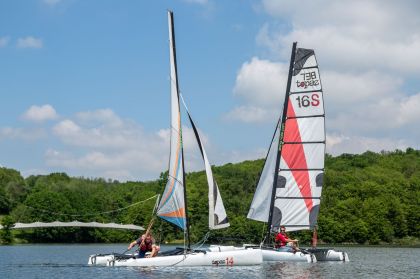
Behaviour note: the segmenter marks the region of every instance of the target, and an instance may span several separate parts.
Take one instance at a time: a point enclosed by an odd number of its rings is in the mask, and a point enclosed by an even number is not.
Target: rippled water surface
[[[138,278],[166,278],[170,279],[183,278],[324,278],[420,278],[420,248],[402,248],[346,247],[341,249],[347,251],[351,261],[347,263],[335,262],[303,263],[265,263],[261,266],[243,267],[165,267],[161,268],[93,267],[87,265],[88,256],[91,254],[111,252],[124,252],[127,245],[18,245],[14,246],[0,246],[0,278]]]

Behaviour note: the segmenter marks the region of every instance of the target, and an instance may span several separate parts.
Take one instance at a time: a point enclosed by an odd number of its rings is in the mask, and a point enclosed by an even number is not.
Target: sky
[[[291,47],[295,40],[300,47],[314,49],[318,59],[324,92],[326,114],[327,152],[332,155],[412,148],[420,149],[420,22],[418,1],[362,0],[343,1],[323,0],[253,0],[231,1],[201,0],[146,1],[124,0],[40,0],[12,1],[0,0],[0,166],[16,169],[24,176],[62,172],[75,176],[121,180],[151,180],[167,169],[169,157],[169,63],[167,9],[174,10],[179,85],[181,92],[200,131],[210,162],[219,165],[265,157],[284,100]],[[191,129],[183,118],[186,172],[204,169]]]

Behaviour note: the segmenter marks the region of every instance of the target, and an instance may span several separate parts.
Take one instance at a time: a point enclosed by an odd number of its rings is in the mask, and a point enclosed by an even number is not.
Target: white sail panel
[[[288,141],[295,142],[312,142],[323,141],[325,140],[324,125],[324,117],[317,117],[315,118],[301,118],[297,119],[298,130],[289,132]],[[289,119],[285,122],[290,121]],[[287,127],[290,126],[286,124]]]
[[[321,83],[318,68],[309,68],[307,69],[302,69],[297,75],[292,77],[291,90],[291,92],[299,92],[316,91],[321,90]]]
[[[175,47],[173,37],[172,13],[168,11],[169,38],[170,50],[170,78],[171,110],[171,130],[170,155],[168,177],[168,181],[159,204],[157,212],[158,216],[184,229],[186,224],[186,219],[184,195],[184,175],[182,137],[180,112],[177,73],[176,64]]]
[[[324,115],[324,108],[322,92],[308,92],[306,93],[291,94],[289,98],[289,105],[287,115],[288,118],[295,117],[300,117],[318,115]]]
[[[284,144],[282,152],[282,159],[286,159],[284,161],[280,161],[280,170],[285,169],[322,169],[324,166],[325,144]],[[285,161],[289,162],[286,165]]]
[[[319,208],[321,191],[323,180],[323,171],[281,171],[279,175],[276,191],[275,207],[273,213],[273,230],[277,230],[280,225],[283,225],[287,227],[289,231],[307,229],[312,228],[316,223]],[[307,190],[305,195],[302,194],[304,188]]]
[[[269,213],[274,179],[276,163],[276,157],[277,157],[280,134],[279,122],[277,124],[274,135],[270,145],[269,149],[261,175],[248,213],[247,218],[263,222],[267,222],[269,217]]]

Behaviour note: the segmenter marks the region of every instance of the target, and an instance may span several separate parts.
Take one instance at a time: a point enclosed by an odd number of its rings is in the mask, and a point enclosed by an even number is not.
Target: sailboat
[[[170,45],[171,123],[170,157],[167,183],[157,208],[157,216],[170,223],[184,230],[184,247],[161,253],[151,258],[137,258],[133,255],[110,254],[106,255],[92,255],[89,259],[89,264],[106,264],[110,266],[222,266],[245,265],[254,265],[262,263],[262,251],[242,250],[221,251],[199,250],[191,249],[189,229],[190,225],[188,213],[185,176],[180,104],[180,99],[184,105],[204,162],[209,190],[208,198],[209,202],[209,230],[229,227],[227,216],[216,181],[213,176],[210,164],[196,126],[179,92],[176,57],[173,12],[168,10],[169,40]]]
[[[279,231],[280,226],[286,227],[287,231],[314,230],[313,248],[304,251],[308,256],[315,255],[318,261],[333,260],[348,261],[348,253],[327,249],[316,249],[316,233],[317,219],[320,206],[324,172],[325,142],[325,117],[323,93],[318,66],[314,50],[310,49],[298,48],[295,41],[292,49],[287,86],[282,114],[277,123],[261,175],[247,217],[251,219],[268,223],[263,247],[272,246],[271,234]],[[279,252],[275,249],[263,248],[263,260],[286,260],[291,257],[292,252]]]

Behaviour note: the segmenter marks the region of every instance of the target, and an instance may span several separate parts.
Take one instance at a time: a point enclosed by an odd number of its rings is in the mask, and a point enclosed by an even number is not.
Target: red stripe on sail
[[[302,144],[287,144],[282,146],[282,157],[290,169],[306,169],[308,168],[303,146]],[[308,171],[292,171],[292,174],[296,182],[302,196],[303,197],[312,197]],[[301,137],[297,120],[296,117],[291,119],[287,119],[285,126],[284,137],[284,142],[302,142]],[[295,117],[295,113],[293,107],[292,103],[289,99],[287,115],[289,117]],[[312,199],[304,199],[307,208],[309,212],[312,208],[313,204]]]

